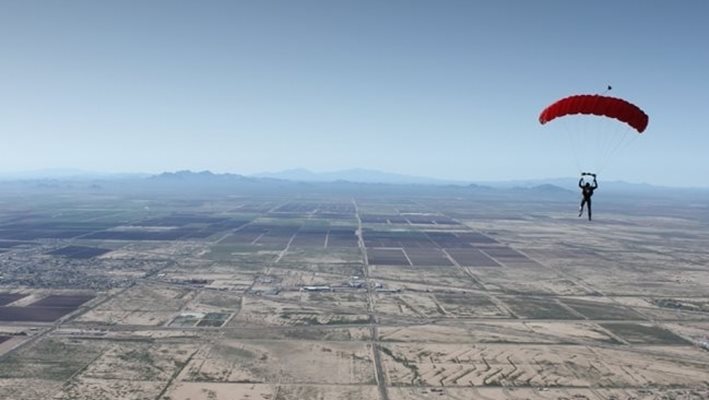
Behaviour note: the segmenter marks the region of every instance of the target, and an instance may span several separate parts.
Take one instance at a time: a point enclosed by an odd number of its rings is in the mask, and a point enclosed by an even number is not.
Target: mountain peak
[[[441,179],[408,175],[381,171],[372,169],[356,168],[325,172],[316,172],[302,168],[297,168],[274,172],[261,173],[253,175],[254,177],[283,179],[285,180],[309,182],[341,182],[364,183],[404,184],[445,185],[449,184],[460,185],[467,184],[468,182]]]
[[[229,173],[216,174],[208,170],[194,172],[190,170],[180,170],[173,172],[164,172],[150,177],[149,179],[167,181],[181,181],[188,180],[193,181],[238,180],[246,180],[250,179],[242,175]]]

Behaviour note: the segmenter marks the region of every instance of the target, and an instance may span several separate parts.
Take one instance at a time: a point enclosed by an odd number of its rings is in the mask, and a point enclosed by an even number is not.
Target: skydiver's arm
[[[595,177],[594,176],[593,183],[593,187],[594,189],[598,188],[598,184]]]
[[[578,188],[583,188],[583,176],[579,181],[578,186],[580,187]]]

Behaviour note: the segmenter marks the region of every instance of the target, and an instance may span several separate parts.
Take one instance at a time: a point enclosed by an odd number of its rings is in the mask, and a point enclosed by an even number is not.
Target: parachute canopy
[[[557,101],[545,108],[539,116],[539,123],[544,124],[557,118],[568,115],[581,114],[603,116],[616,119],[627,124],[633,128],[639,133],[642,133],[647,127],[649,120],[648,115],[637,106],[625,100],[618,98],[600,95],[574,95]]]

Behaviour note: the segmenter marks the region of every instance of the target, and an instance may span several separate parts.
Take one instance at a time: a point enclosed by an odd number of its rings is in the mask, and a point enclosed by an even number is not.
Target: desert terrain
[[[569,399],[708,399],[709,393],[709,209],[707,202],[596,196],[593,223],[576,217],[577,194],[535,195],[524,192],[485,192],[408,187],[351,187],[213,193],[196,191],[150,193],[76,189],[38,189],[33,193],[6,191],[0,197],[0,399],[260,400]]]

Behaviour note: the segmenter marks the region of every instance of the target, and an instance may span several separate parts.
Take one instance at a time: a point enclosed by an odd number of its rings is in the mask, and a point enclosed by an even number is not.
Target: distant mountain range
[[[220,174],[205,170],[206,171],[193,172],[189,170],[180,170],[182,171],[170,172],[166,172],[156,175],[149,176],[147,179],[155,182],[199,182],[206,183],[213,182],[218,183],[223,182],[227,183],[232,182],[254,182],[260,179],[237,174],[227,173]]]
[[[331,192],[352,190],[364,192],[406,192],[457,193],[461,194],[474,193],[492,195],[496,193],[518,193],[527,195],[554,196],[574,194],[576,192],[553,184],[545,184],[509,187],[493,187],[471,183],[441,180],[395,174],[369,170],[350,170],[342,172],[316,173],[305,170],[292,170],[281,173],[261,174],[249,176],[229,173],[215,173],[208,171],[193,172],[187,170],[174,172],[166,172],[141,180],[156,190],[161,187],[176,189],[188,184],[191,188],[225,190],[233,189],[266,190],[276,188],[294,190],[327,191]]]
[[[320,173],[302,169],[295,169],[273,173],[265,173],[248,176],[229,173],[215,173],[208,171],[195,172],[189,171],[166,172],[146,178],[151,182],[169,184],[188,183],[198,185],[224,185],[247,184],[254,186],[271,184],[290,185],[304,184],[319,185],[331,184],[340,186],[349,184],[410,186],[429,187],[445,187],[481,191],[516,191],[549,195],[558,194],[577,193],[578,178],[561,178],[526,180],[494,181],[474,183],[413,176],[362,169],[357,169]],[[619,181],[600,181],[603,191],[641,194],[646,193],[670,192],[686,193],[689,189],[668,188],[646,184],[638,184]],[[695,189],[699,191],[709,191],[705,189]]]
[[[305,169],[290,169],[285,171],[255,174],[251,176],[303,182],[331,182],[344,181],[358,183],[409,184],[426,185],[442,185],[473,186],[503,189],[528,189],[532,188],[543,191],[562,190],[576,191],[578,182],[576,177],[517,180],[491,181],[470,181],[450,180],[399,174],[367,169],[351,169],[328,172],[315,172]],[[604,181],[599,178],[599,183],[604,190],[615,191],[625,191],[638,192],[664,190],[671,191],[677,189],[642,183],[632,183],[621,181]]]
[[[239,184],[251,187],[280,186],[296,187],[300,184],[335,184],[341,187],[346,184],[385,185],[439,187],[447,187],[481,191],[514,190],[544,194],[576,193],[578,178],[560,178],[496,181],[480,181],[474,182],[415,176],[368,169],[351,169],[328,172],[315,172],[305,169],[293,169],[277,172],[253,174],[249,176],[231,173],[214,173],[210,171],[195,172],[188,170],[160,173],[155,175],[135,173],[100,173],[78,170],[45,170],[8,174],[0,174],[0,180],[9,181],[40,182],[44,185],[57,185],[63,182],[77,184],[84,182],[99,185],[115,182],[125,185],[145,185],[158,184],[176,186],[187,183],[204,187],[229,187]],[[640,194],[647,193],[660,193],[682,195],[689,193],[699,193],[703,195],[709,193],[709,188],[672,188],[619,181],[605,181],[599,179],[600,188],[604,191]]]
[[[262,173],[251,175],[255,177],[271,178],[305,182],[329,182],[342,181],[362,183],[408,184],[439,185],[467,185],[471,182],[432,178],[393,173],[367,169],[350,169],[327,172],[315,172],[302,168],[300,169],[292,169],[276,172]]]

